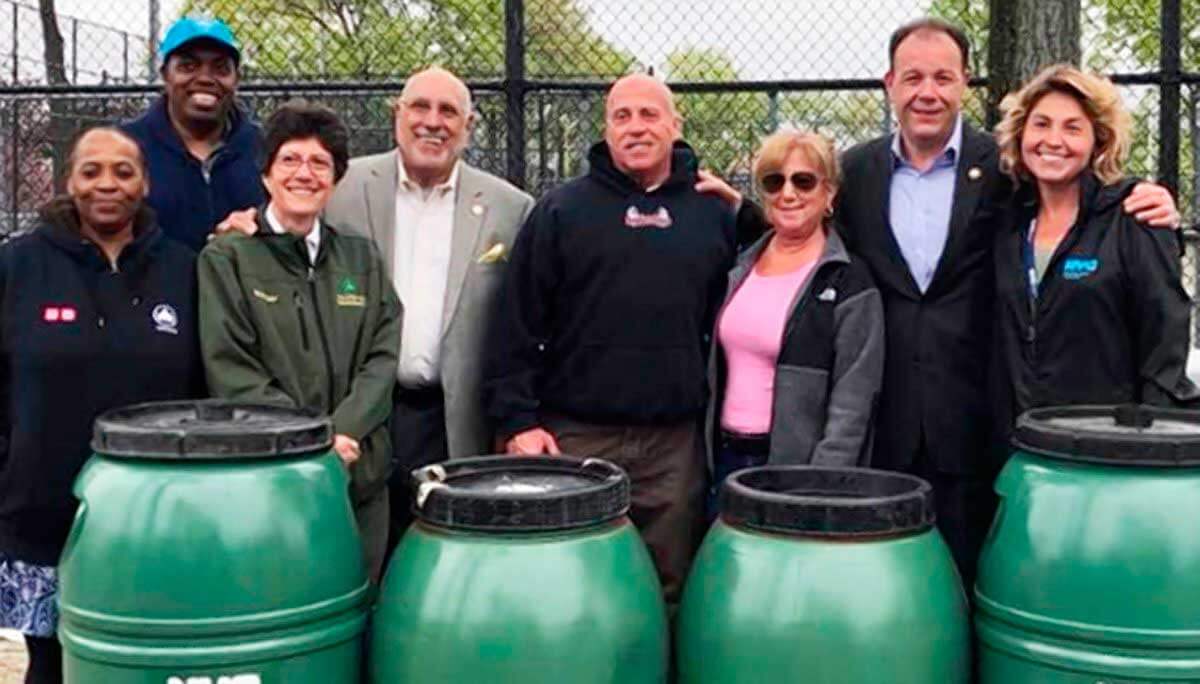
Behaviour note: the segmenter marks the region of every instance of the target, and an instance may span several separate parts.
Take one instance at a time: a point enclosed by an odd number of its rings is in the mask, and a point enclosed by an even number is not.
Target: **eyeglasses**
[[[331,176],[333,172],[333,162],[329,158],[320,156],[313,156],[306,159],[298,155],[292,154],[285,154],[276,158],[274,164],[287,173],[296,173],[301,166],[306,164],[313,174],[324,177]]]
[[[764,191],[770,194],[781,192],[788,179],[797,192],[806,193],[813,191],[817,186],[821,179],[815,174],[807,172],[795,172],[789,177],[777,172],[765,175],[761,180],[761,185]]]

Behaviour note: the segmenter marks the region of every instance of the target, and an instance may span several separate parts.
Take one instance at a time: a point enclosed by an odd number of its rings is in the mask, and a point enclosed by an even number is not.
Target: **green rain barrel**
[[[451,461],[414,471],[416,522],[407,530],[390,562],[374,619],[371,643],[371,681],[375,684],[455,684],[473,682],[528,684],[662,684],[666,680],[668,657],[666,614],[658,578],[646,547],[627,517],[630,481],[617,466],[599,459],[580,461],[564,457],[483,457]]]
[[[339,459],[329,451],[331,428],[328,419],[283,408],[210,402],[178,402],[140,405],[106,413],[95,422],[93,449],[96,453],[74,484],[80,506],[60,564],[60,636],[64,652],[65,681],[69,684],[346,684],[359,681],[369,592],[361,548],[347,494],[348,476]]]
[[[976,591],[976,632],[979,642],[982,682],[993,684],[1125,684],[1135,682],[1200,682],[1200,413],[1133,406],[1034,409],[1020,417],[1014,436],[1014,453],[995,482],[1001,504],[982,552]]]
[[[738,471],[724,482],[719,495],[720,516],[705,538],[685,587],[677,631],[679,681],[685,684],[805,683],[824,684],[963,684],[969,676],[969,629],[965,596],[948,548],[935,528],[931,485],[908,475],[864,469],[800,466],[769,466]]]

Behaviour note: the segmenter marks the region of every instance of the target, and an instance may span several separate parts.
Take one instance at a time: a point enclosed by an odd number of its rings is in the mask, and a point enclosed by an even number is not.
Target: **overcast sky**
[[[867,78],[880,76],[886,67],[886,39],[892,28],[918,15],[929,0],[715,0],[578,0],[588,13],[591,25],[606,39],[635,55],[643,64],[661,66],[666,55],[678,48],[713,48],[730,55],[743,79]],[[146,75],[144,37],[149,33],[148,0],[56,0],[67,49],[68,71],[73,61],[70,49],[74,27],[67,17],[79,18],[77,39],[81,49],[77,62],[80,82],[99,82],[103,70],[116,79],[124,76],[127,61],[132,77]],[[19,11],[21,71],[24,78],[42,77],[40,25],[34,9]],[[6,76],[11,73],[12,29],[12,0],[0,0],[0,60]],[[162,26],[177,16],[183,0],[160,0]],[[120,31],[133,35],[126,59],[126,49]],[[19,0],[32,6],[32,0]]]

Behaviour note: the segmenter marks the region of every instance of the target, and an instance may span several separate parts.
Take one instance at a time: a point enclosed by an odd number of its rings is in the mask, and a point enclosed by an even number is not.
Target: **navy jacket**
[[[203,373],[196,323],[195,257],[185,247],[165,239],[146,214],[140,219],[134,241],[123,250],[115,272],[96,246],[80,238],[73,225],[74,213],[63,209],[32,232],[0,245],[0,553],[41,565],[56,564],[76,509],[71,486],[89,455],[93,418],[111,408],[148,401],[194,398],[203,395]]]
[[[501,435],[511,435],[541,423],[540,413],[558,413],[583,421],[611,424],[658,424],[699,416],[707,402],[706,367],[707,339],[736,254],[735,217],[718,198],[694,191],[696,158],[690,147],[676,142],[670,177],[657,189],[646,192],[615,166],[604,142],[590,150],[590,172],[546,194],[537,204],[516,239],[505,278],[485,372],[485,403]]]
[[[224,144],[203,164],[188,151],[170,122],[164,95],[140,117],[121,126],[139,142],[148,164],[151,187],[148,203],[155,211],[158,224],[166,235],[186,245],[196,252],[204,247],[208,236],[218,223],[233,211],[261,205],[266,200],[261,181],[261,133],[259,128],[246,114],[234,107]]]

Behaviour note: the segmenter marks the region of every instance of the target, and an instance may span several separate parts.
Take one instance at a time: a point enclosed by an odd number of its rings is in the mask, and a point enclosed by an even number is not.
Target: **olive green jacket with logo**
[[[332,417],[335,432],[360,441],[361,458],[351,468],[353,501],[362,502],[385,487],[391,464],[391,441],[388,427],[399,350],[402,310],[371,240],[342,233],[322,224],[320,247],[314,266],[310,266],[303,237],[275,234],[261,219],[256,236],[230,235],[218,237],[204,248],[198,260],[200,336],[209,387],[215,396],[236,400],[269,402],[320,411]]]

